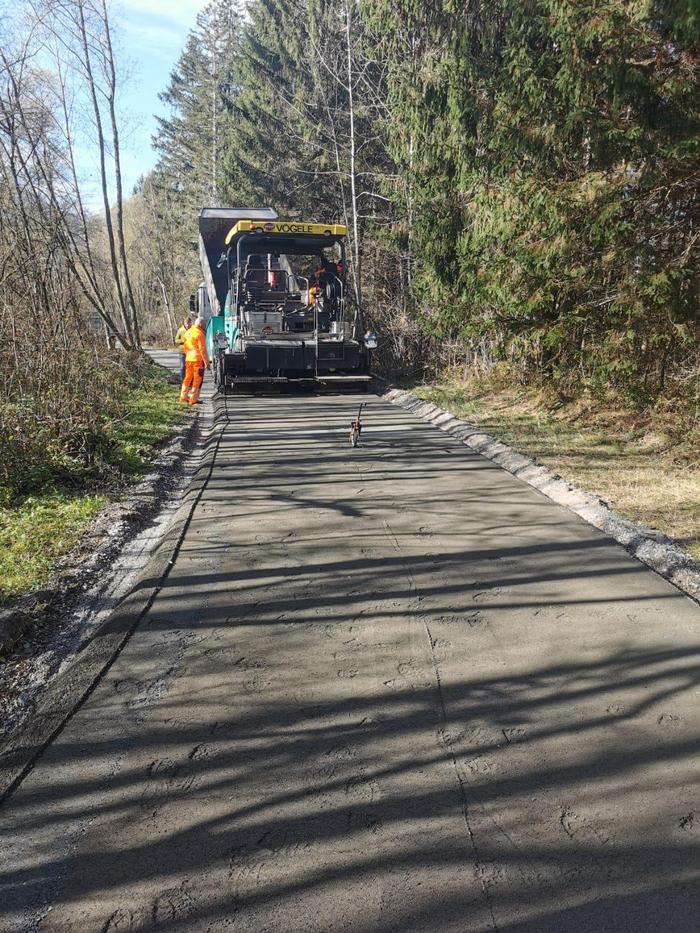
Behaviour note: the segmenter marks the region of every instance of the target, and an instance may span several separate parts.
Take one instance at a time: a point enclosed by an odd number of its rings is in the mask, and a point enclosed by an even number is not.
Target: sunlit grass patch
[[[112,447],[107,457],[108,462],[117,468],[126,477],[137,478],[148,471],[152,450],[171,433],[173,424],[184,415],[178,402],[179,394],[178,389],[168,382],[166,374],[158,367],[154,366],[145,373],[139,386],[129,393],[125,416],[110,425],[110,437]]]
[[[72,476],[64,482],[47,471],[29,494],[20,494],[0,486],[0,600],[23,594],[45,583],[52,565],[72,548],[89,526],[101,508],[123,493],[125,483],[134,481],[148,472],[156,448],[172,431],[174,425],[183,415],[178,403],[178,389],[168,382],[167,376],[159,367],[150,367],[139,379],[137,387],[129,389],[123,416],[106,424],[103,469],[98,464],[93,472],[82,477]]]
[[[53,563],[72,548],[100,509],[108,500],[101,495],[80,495],[63,492],[54,492],[29,497],[0,508],[0,599],[18,595],[44,582]]]

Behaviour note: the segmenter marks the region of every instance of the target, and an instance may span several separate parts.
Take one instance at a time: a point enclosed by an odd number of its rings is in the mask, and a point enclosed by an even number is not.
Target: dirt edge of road
[[[380,383],[374,389],[382,398],[407,410],[458,439],[471,449],[495,463],[558,504],[565,507],[621,544],[628,552],[694,600],[700,604],[700,566],[672,539],[656,530],[621,518],[599,496],[583,491],[565,480],[553,470],[522,454],[490,435],[432,403],[423,400],[409,391]]]
[[[65,669],[50,679],[28,718],[0,747],[0,806],[15,791],[43,753],[87,700],[121,652],[153,603],[164,584],[174,564],[197,505],[210,478],[222,432],[214,430],[203,438],[201,456],[194,474],[183,495],[182,501],[149,562],[128,594],[100,628],[91,636],[80,652]],[[194,435],[196,428],[194,423],[187,431]]]
[[[166,442],[153,462],[151,472],[128,491],[124,498],[103,508],[90,527],[68,554],[55,564],[45,585],[22,596],[8,601],[0,609],[0,656],[9,652],[36,622],[72,612],[83,594],[98,580],[100,573],[112,563],[129,541],[151,521],[177,483],[182,472],[185,459],[193,449],[199,426],[196,416],[187,421],[172,439]]]

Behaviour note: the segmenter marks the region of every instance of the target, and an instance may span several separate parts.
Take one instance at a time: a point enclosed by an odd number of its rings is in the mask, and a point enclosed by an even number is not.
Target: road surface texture
[[[442,432],[369,395],[360,447],[352,451],[346,433],[358,405],[357,396],[230,398],[228,416],[217,402],[196,505],[174,564],[151,608],[105,676],[0,810],[0,929],[71,933],[133,931],[523,931],[560,933],[697,930],[699,806],[696,799],[698,607],[595,530]]]

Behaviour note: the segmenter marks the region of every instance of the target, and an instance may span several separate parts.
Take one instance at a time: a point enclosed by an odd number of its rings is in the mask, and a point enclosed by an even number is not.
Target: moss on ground
[[[700,424],[670,407],[642,412],[631,411],[585,398],[566,401],[550,397],[545,392],[474,381],[450,381],[438,384],[420,386],[413,392],[492,434],[518,451],[535,458],[584,490],[597,494],[623,517],[657,529],[672,537],[700,562]]]
[[[137,387],[130,390],[124,416],[108,425],[105,468],[99,476],[92,476],[83,483],[61,486],[54,478],[28,495],[13,498],[8,490],[0,488],[0,600],[23,594],[46,582],[52,564],[74,546],[101,508],[121,495],[127,483],[136,481],[148,472],[158,444],[168,437],[183,414],[178,404],[178,393],[163,370],[155,366],[149,368],[141,378]]]

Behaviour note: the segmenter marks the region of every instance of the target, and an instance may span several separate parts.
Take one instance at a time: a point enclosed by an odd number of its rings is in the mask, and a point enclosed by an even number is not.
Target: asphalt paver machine
[[[344,225],[280,220],[273,209],[229,209],[207,208],[199,213],[200,253],[205,283],[200,287],[199,310],[208,318],[207,339],[218,391],[260,386],[311,385],[337,390],[361,388],[370,382],[370,358],[377,339],[365,333],[362,309],[350,306],[347,293],[346,230]]]

